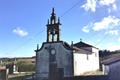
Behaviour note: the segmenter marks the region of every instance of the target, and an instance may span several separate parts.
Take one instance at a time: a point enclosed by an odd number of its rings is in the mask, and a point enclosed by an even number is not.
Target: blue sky
[[[120,16],[119,11],[120,13],[120,1],[118,0],[0,0],[0,51],[0,57],[15,57],[30,56],[34,56],[35,54],[34,50],[36,49],[36,45],[40,43],[40,47],[42,43],[46,41],[46,26],[47,20],[50,16],[52,8],[54,7],[55,9],[56,15],[61,18],[60,19],[62,24],[60,28],[61,28],[61,40],[71,43],[71,41],[74,41],[74,43],[80,41],[81,37],[82,41],[90,44],[99,48],[100,49],[106,49],[113,50],[120,49]]]

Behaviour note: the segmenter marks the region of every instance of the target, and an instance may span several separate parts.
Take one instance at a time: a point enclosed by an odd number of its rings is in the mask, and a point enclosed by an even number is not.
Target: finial
[[[54,8],[52,8],[52,13],[54,13]]]
[[[48,20],[48,25],[49,23],[49,18]]]
[[[39,48],[39,44],[37,44],[37,51]]]
[[[52,10],[52,15],[55,15],[55,12],[53,7]]]
[[[58,16],[58,24],[60,24],[60,18]]]
[[[80,42],[82,42],[82,39],[80,37]]]

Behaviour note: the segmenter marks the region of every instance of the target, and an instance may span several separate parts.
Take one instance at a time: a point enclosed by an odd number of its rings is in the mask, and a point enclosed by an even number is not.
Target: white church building
[[[38,44],[37,47],[36,51],[35,49],[36,55],[36,73],[35,75],[37,80],[55,80],[59,78],[66,77],[78,76],[83,74],[83,73],[91,71],[95,71],[99,69],[99,57],[98,48],[95,47],[91,45],[85,43],[81,41],[77,43],[69,45],[69,44],[65,42],[60,39],[60,26],[61,24],[59,18],[57,19],[56,15],[53,8],[52,13],[50,19],[47,24],[47,39],[45,43],[44,41],[40,49]]]

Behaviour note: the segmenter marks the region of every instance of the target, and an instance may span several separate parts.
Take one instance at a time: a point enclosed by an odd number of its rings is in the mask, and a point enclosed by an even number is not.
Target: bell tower
[[[56,15],[53,7],[52,12],[50,19],[48,19],[48,22],[46,26],[47,26],[47,42],[55,42],[60,41],[60,31],[59,27],[61,24],[60,25],[60,21],[59,17],[57,21],[56,19]]]

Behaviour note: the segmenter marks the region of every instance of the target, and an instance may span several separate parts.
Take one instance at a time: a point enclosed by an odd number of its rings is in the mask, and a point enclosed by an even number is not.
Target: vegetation
[[[27,72],[25,73],[21,73],[13,75],[9,75],[9,76],[8,80],[22,80],[31,76],[32,76],[33,73],[31,72]]]
[[[35,71],[35,63],[33,63],[26,61],[19,61],[18,63],[17,61],[18,71],[19,72],[28,72]]]
[[[15,74],[9,74],[8,76],[8,80],[22,80],[29,77],[30,76],[35,72],[35,57],[25,57],[21,58],[0,58],[0,62],[1,60],[0,64],[1,66],[5,66],[9,64],[14,64],[12,63],[16,64],[17,68],[19,73]]]
[[[29,58],[26,57],[24,58],[0,58],[1,63],[0,64],[1,66],[5,66],[10,64],[14,64],[12,63],[16,64],[17,68],[18,68],[18,72],[29,72],[33,71],[31,72],[35,71],[35,57],[27,57]]]
[[[99,52],[99,56],[102,58],[115,54],[120,54],[120,50],[113,51],[105,50],[100,50]]]

